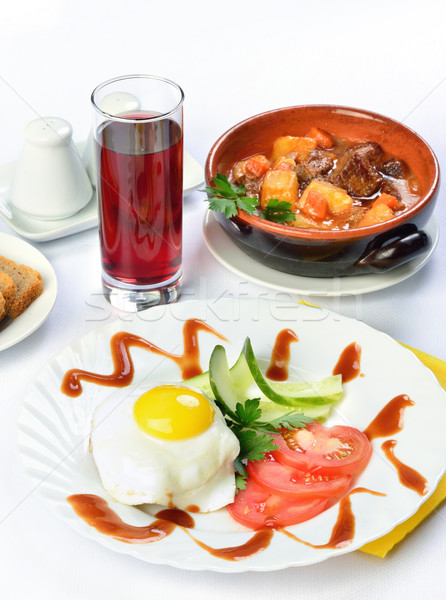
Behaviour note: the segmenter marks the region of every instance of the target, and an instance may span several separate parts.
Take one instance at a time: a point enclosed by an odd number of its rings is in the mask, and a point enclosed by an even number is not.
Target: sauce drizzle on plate
[[[299,538],[287,530],[282,528],[280,530],[282,533],[298,542],[316,549],[321,549],[325,548],[334,549],[345,547],[353,541],[355,532],[355,518],[352,510],[350,496],[357,493],[367,493],[378,496],[386,496],[386,494],[370,490],[361,486],[352,490],[340,500],[337,520],[332,530],[331,536],[328,543],[316,545]]]
[[[271,380],[276,381],[286,381],[288,377],[288,367],[290,359],[290,344],[294,342],[298,342],[298,336],[290,329],[284,329],[278,333],[272,352],[271,361],[269,366],[266,372],[266,376]]]
[[[415,404],[406,394],[402,394],[395,397],[387,403],[384,407],[372,421],[364,431],[364,434],[368,437],[370,441],[376,438],[394,435],[402,430],[404,426],[404,414],[406,408]]]
[[[213,548],[198,540],[187,531],[186,532],[196,544],[213,556],[224,560],[233,561],[243,560],[251,557],[265,550],[269,545],[274,534],[274,530],[259,530],[245,543],[234,547],[218,548]]]
[[[120,541],[132,544],[144,544],[159,541],[172,533],[176,526],[176,522],[163,519],[157,520],[147,526],[140,527],[127,524],[112,510],[104,499],[96,495],[90,494],[76,494],[68,497],[67,500],[73,508],[76,514],[84,520],[89,525],[93,527],[99,532],[103,534],[108,535]]]
[[[355,342],[351,342],[342,352],[332,372],[333,375],[342,375],[342,382],[345,383],[355,379],[360,373],[361,346]]]
[[[180,367],[183,380],[203,373],[199,361],[198,331],[204,331],[209,332],[227,342],[225,337],[199,319],[189,319],[184,323],[183,330],[184,350],[182,355],[176,355],[160,348],[142,337],[125,332],[118,332],[111,338],[110,345],[114,369],[111,375],[107,375],[90,372],[79,369],[72,369],[66,372],[62,380],[61,391],[71,397],[79,397],[82,393],[81,380],[109,387],[124,387],[132,383],[134,372],[134,365],[129,351],[130,347],[139,347],[172,360]]]
[[[426,494],[429,489],[426,479],[417,471],[411,467],[401,462],[394,454],[394,449],[397,444],[396,440],[391,439],[384,441],[381,447],[388,460],[393,464],[397,471],[399,479],[402,485],[417,492],[421,496]]]

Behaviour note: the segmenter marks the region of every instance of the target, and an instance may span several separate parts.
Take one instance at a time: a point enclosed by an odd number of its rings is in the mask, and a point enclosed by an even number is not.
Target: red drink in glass
[[[174,302],[179,296],[182,271],[183,109],[184,93],[177,84],[167,79],[151,75],[128,75],[109,80],[96,87],[91,96],[94,118],[95,164],[99,210],[99,227],[102,263],[102,280],[105,297],[114,306],[125,311],[135,312],[159,304]]]
[[[103,270],[106,275],[125,284],[140,286],[154,286],[174,280],[181,272],[182,242],[182,196],[183,142],[181,128],[176,122],[168,118],[151,121],[142,120],[157,116],[149,113],[125,114],[131,120],[109,121],[101,125],[96,136],[96,152],[98,171],[98,191],[100,218],[100,236]]]

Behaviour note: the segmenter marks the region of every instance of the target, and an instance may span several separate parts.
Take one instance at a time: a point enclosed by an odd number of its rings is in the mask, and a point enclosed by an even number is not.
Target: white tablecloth
[[[173,0],[166,4],[135,0],[128,3],[46,0],[34,3],[18,0],[3,7],[0,26],[1,80],[1,129],[0,165],[18,158],[26,123],[37,116],[62,116],[72,123],[77,141],[86,138],[90,125],[89,94],[95,85],[112,76],[136,72],[157,73],[177,81],[185,90],[185,146],[203,164],[211,144],[226,128],[253,114],[281,106],[310,103],[334,103],[370,109],[403,121],[429,141],[443,166],[446,156],[446,120],[445,11],[435,0],[359,4],[354,2],[234,1],[217,3]],[[102,298],[97,228],[62,239],[34,244],[52,263],[58,278],[59,292],[55,308],[45,323],[27,339],[0,353],[1,408],[0,429],[0,586],[2,598],[88,599],[103,600],[140,597],[181,598],[253,598],[290,597],[338,599],[431,597],[444,599],[444,568],[446,553],[446,506],[442,506],[384,560],[357,552],[308,567],[277,572],[228,575],[205,572],[194,573],[145,563],[112,552],[84,538],[56,519],[31,489],[18,460],[15,423],[27,386],[50,358],[75,339],[117,315]],[[319,304],[359,319],[398,339],[444,359],[446,241],[442,238],[430,262],[413,277],[391,288],[362,296],[318,299]],[[195,192],[185,198],[183,298],[210,298],[239,293],[277,295],[273,290],[245,282],[221,266],[206,249],[201,231],[205,205],[202,194]],[[436,212],[441,232],[446,224],[444,195],[441,191]],[[13,233],[1,219],[0,231]]]

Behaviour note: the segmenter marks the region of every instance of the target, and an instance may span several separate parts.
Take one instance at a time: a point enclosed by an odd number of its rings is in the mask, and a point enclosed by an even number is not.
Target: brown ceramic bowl
[[[359,109],[329,105],[308,105],[278,109],[254,116],[236,125],[221,136],[213,146],[208,156],[205,169],[207,185],[210,185],[217,173],[228,175],[235,162],[259,153],[270,153],[275,139],[282,135],[305,136],[313,125],[319,127],[337,136],[359,141],[370,141],[379,143],[385,152],[405,161],[417,178],[420,185],[420,201],[390,221],[376,225],[356,229],[326,231],[298,228],[275,223],[241,211],[233,219],[226,219],[222,213],[214,213],[220,224],[241,249],[255,259],[277,270],[299,275],[319,277],[348,276],[389,270],[406,262],[427,251],[432,241],[422,229],[430,218],[438,194],[439,172],[438,162],[432,150],[422,138],[404,125],[385,116]]]

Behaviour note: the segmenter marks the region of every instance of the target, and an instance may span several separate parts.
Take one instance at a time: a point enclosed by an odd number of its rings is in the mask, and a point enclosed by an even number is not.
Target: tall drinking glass
[[[93,92],[91,98],[94,111],[94,140],[96,155],[97,185],[99,209],[99,228],[102,264],[102,278],[105,294],[111,304],[123,310],[134,312],[156,304],[172,302],[178,298],[182,271],[182,186],[183,164],[183,119],[182,108],[184,97],[182,89],[173,82],[159,77],[144,75],[118,77],[99,85]],[[136,103],[107,101],[111,98],[137,98]]]

